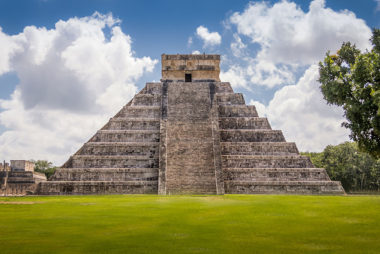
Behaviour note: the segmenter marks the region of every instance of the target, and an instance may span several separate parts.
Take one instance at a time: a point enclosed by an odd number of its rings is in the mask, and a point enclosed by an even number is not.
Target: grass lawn
[[[178,253],[380,253],[380,196],[305,196],[259,195],[189,196],[120,195],[106,196],[0,197],[0,253]]]

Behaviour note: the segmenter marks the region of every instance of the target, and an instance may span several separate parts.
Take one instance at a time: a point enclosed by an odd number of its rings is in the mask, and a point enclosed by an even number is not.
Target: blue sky
[[[1,0],[0,5],[0,49],[0,58],[5,59],[0,65],[0,143],[5,144],[0,150],[0,159],[48,159],[60,164],[85,141],[147,82],[160,79],[160,54],[165,53],[191,53],[195,51],[222,54],[222,80],[231,82],[235,91],[244,93],[246,102],[256,105],[260,114],[269,118],[273,128],[283,130],[288,140],[297,142],[301,150],[321,150],[327,144],[335,144],[348,140],[348,132],[339,126],[343,119],[340,109],[326,106],[318,91],[316,65],[327,50],[336,50],[343,41],[351,40],[362,49],[370,47],[368,41],[371,27],[380,27],[380,2],[375,0],[351,1],[336,0],[292,1],[232,1],[202,0],[183,1],[167,0],[153,1],[89,0],[85,1],[31,0]],[[129,56],[128,61],[119,64],[115,50],[120,50],[120,56]],[[87,61],[80,55],[86,51],[94,61]],[[79,30],[78,34],[66,36],[76,25]],[[73,126],[78,118],[83,122],[82,128]],[[95,32],[88,37],[83,31],[93,28]],[[96,21],[100,22],[91,28],[86,26]],[[120,72],[114,72],[120,66],[126,68]],[[95,42],[84,39],[91,37]],[[56,24],[64,24],[59,29]],[[65,49],[59,47],[65,43]]]

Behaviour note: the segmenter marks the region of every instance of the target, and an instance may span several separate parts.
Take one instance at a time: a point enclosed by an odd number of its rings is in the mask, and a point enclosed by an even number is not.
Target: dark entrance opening
[[[185,74],[185,82],[192,82],[192,75],[190,74]]]

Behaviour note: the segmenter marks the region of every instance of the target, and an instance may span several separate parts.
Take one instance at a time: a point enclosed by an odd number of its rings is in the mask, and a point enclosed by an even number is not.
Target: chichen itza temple
[[[331,181],[324,169],[314,167],[309,158],[300,155],[295,143],[286,141],[281,130],[272,130],[267,118],[259,117],[254,105],[246,105],[242,93],[235,93],[228,82],[221,82],[219,78],[220,55],[170,55],[162,54],[162,82],[149,83],[102,128],[69,159],[48,181],[39,183],[35,194],[49,195],[62,194],[111,194],[115,193],[136,194],[252,194],[256,193],[313,194],[345,194],[340,182]]]

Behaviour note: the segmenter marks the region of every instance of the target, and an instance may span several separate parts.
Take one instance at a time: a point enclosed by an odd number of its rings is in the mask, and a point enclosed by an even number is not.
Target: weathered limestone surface
[[[5,196],[3,195],[12,196],[25,195],[29,193],[34,193],[37,186],[40,182],[46,181],[46,176],[41,173],[30,171],[0,171],[0,196]]]
[[[158,192],[158,177],[160,133],[161,95],[161,83],[147,83],[144,89],[138,94],[125,106],[100,130],[86,143],[46,182],[40,183],[35,193],[46,195],[79,194],[103,194],[124,193],[137,194]]]
[[[195,55],[168,55],[164,54],[161,56],[162,70],[162,79],[172,81],[185,81],[185,74],[191,74],[193,81],[205,80],[212,81],[220,81],[219,77],[220,69],[219,65],[220,61],[220,55],[207,55],[203,54]]]
[[[295,143],[286,141],[282,131],[272,129],[267,118],[258,117],[255,106],[246,105],[242,94],[235,93],[229,83],[219,81],[219,55],[162,55],[162,82],[149,83],[76,153],[47,181],[39,183],[36,193],[48,195],[75,194],[143,193],[174,194],[275,193],[308,194],[343,194],[344,190],[339,182],[331,181],[324,169],[315,168],[308,157],[300,156]],[[191,74],[192,82],[185,82],[185,74]]]
[[[211,97],[210,84],[206,82],[193,82],[184,84],[183,82],[172,82],[168,84],[168,92],[166,134],[166,194],[181,194],[185,193],[206,194],[216,194],[215,163],[212,117],[212,102]]]

